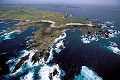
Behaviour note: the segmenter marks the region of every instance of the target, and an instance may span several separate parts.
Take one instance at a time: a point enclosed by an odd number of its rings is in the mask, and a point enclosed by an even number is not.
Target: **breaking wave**
[[[64,43],[63,40],[66,36],[66,34],[64,30],[62,33],[62,35],[61,35],[56,39],[54,41],[50,48],[51,48],[50,53],[50,55],[47,61],[48,62],[52,60],[53,59],[54,51],[57,53],[59,53],[64,49],[65,49]]]
[[[15,30],[13,31],[12,31],[8,33],[6,33],[0,36],[0,42],[4,40],[11,39],[13,39],[15,36],[16,35],[21,33],[21,30]]]
[[[82,42],[88,44],[86,43],[90,43],[94,41],[98,41],[104,39],[109,39],[114,37],[118,37],[116,35],[120,34],[120,31],[116,30],[115,31],[115,26],[114,25],[115,21],[109,22],[111,21],[107,21],[103,23],[98,24],[101,26],[101,29],[105,29],[105,30],[97,32],[97,33],[90,35],[92,34],[88,35],[83,35],[80,37]]]
[[[119,49],[117,44],[113,42],[110,42],[110,45],[105,47],[107,47],[107,49],[108,49],[112,51],[112,52],[117,54],[120,55],[120,49]]]
[[[97,75],[97,73],[96,73],[92,70],[89,68],[85,66],[82,66],[81,73],[79,75],[75,76],[75,80],[104,80],[102,78]]]
[[[58,66],[60,65],[53,63],[55,64],[49,64],[49,61],[53,59],[53,55],[54,55],[53,51],[56,51],[54,52],[58,53],[65,48],[63,41],[63,40],[66,36],[65,32],[63,31],[62,35],[56,39],[55,40],[53,44],[51,46],[50,55],[47,62],[44,61],[44,58],[41,58],[40,61],[39,61],[34,64],[33,63],[31,60],[32,60],[32,56],[38,51],[36,50],[24,50],[20,51],[21,55],[19,58],[11,58],[8,62],[7,60],[6,64],[9,64],[10,70],[11,73],[10,73],[6,75],[5,76],[6,79],[13,79],[17,77],[20,77],[20,80],[37,80],[35,79],[40,80],[50,80],[51,77],[54,80],[61,80],[62,76],[66,75],[65,74],[65,72]],[[22,57],[28,56],[26,55],[29,55],[29,59],[24,62],[20,68],[13,73],[12,74],[14,67],[15,69],[16,64],[22,59]],[[57,74],[56,75],[52,74],[54,71],[55,69],[57,72]],[[28,41],[26,42],[29,43],[29,41],[33,40],[31,39]]]

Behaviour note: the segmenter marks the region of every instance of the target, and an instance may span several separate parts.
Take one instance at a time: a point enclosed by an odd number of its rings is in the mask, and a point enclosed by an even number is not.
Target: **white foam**
[[[30,51],[26,50],[22,50],[24,51],[21,51],[21,56],[17,59],[15,60],[15,64],[11,66],[13,71],[13,68],[14,70],[15,65],[19,62],[21,58],[28,55],[29,54],[30,54],[29,57],[29,59],[25,61],[19,69],[14,73],[10,74],[10,76],[13,76],[23,74],[26,70],[30,72],[24,76],[21,77],[21,80],[23,79],[26,80],[32,80],[33,76],[34,76],[34,72],[33,72],[35,67],[39,67],[40,68],[39,66],[41,66],[40,73],[39,72],[41,79],[42,80],[48,80],[46,79],[50,80],[48,79],[50,77],[46,75],[50,75],[47,73],[53,72],[54,68],[55,70],[56,68],[59,73],[53,77],[53,80],[61,80],[61,76],[63,76],[63,72],[59,67],[57,64],[54,64],[50,66],[46,64],[46,61],[45,63],[44,58],[40,59],[40,61],[39,61],[34,64],[32,63],[34,62],[31,62],[32,57],[35,53],[37,50],[28,50]],[[50,55],[47,62],[48,62],[53,59],[53,53],[54,55],[53,50],[59,53],[61,50],[65,48],[64,45],[62,38],[63,40],[66,36],[66,33],[63,32],[63,35],[58,38],[55,40],[53,45],[51,46]],[[7,62],[9,63],[13,61],[14,60],[10,60],[10,61]],[[55,48],[53,47],[54,45],[55,47]],[[30,71],[33,70],[32,72]],[[46,77],[47,77],[47,78],[43,78]],[[44,76],[45,75],[47,76]]]
[[[16,58],[12,58],[5,63],[10,65],[9,66],[10,72],[12,72],[12,70],[13,70],[15,65],[16,65],[17,62],[18,64],[18,60]]]
[[[15,38],[14,37],[13,35],[16,34],[20,34],[21,30],[14,30],[14,31],[7,33],[6,33],[0,36],[4,39],[3,40]]]
[[[38,51],[36,50],[32,49],[34,50],[28,50],[30,51],[24,50],[21,52],[24,53],[21,57],[21,58],[29,54],[30,54],[29,59],[26,61],[29,66],[29,67],[33,67],[34,66],[32,62],[31,63],[32,56]],[[36,65],[37,65],[37,64],[36,63]]]
[[[100,39],[108,39],[112,38],[117,37],[116,35],[120,34],[120,31],[116,30],[109,29],[108,32],[107,34],[107,32],[101,35],[99,34],[96,36],[98,40],[98,36],[99,38]],[[105,35],[105,34],[108,36],[107,38]]]
[[[42,61],[38,62],[37,61],[34,65],[31,61],[32,57],[36,51],[37,50],[33,50],[27,51],[28,50],[24,50],[20,52],[22,53],[21,57],[16,61],[19,62],[21,58],[29,54],[30,53],[29,59],[22,64],[22,66],[14,73],[9,75],[11,76],[15,76],[23,74],[25,71],[29,71],[29,73],[24,76],[20,77],[20,80],[35,80],[33,79],[35,72],[34,70],[37,68],[39,69],[39,74],[38,72],[39,76],[40,77],[42,78],[39,80],[50,80],[49,77],[50,73],[51,73],[55,70],[53,69],[57,69],[58,73],[57,75],[53,76],[53,80],[61,80],[61,77],[65,75],[65,73],[61,70],[57,64],[54,64],[50,66],[47,64],[40,62]],[[8,63],[12,62],[10,61],[12,60],[8,61]],[[44,60],[44,58],[41,59]]]
[[[6,32],[6,30],[2,30],[2,32]]]
[[[117,44],[115,42],[111,42],[109,41],[111,46],[117,47]]]
[[[97,35],[93,35],[87,36],[82,35],[81,37],[82,39],[81,40],[82,42],[87,44],[93,41],[98,41],[99,40]]]
[[[57,75],[53,76],[53,80],[61,80],[61,77],[64,76],[64,72],[60,69],[58,65],[57,64],[55,65],[50,66],[46,65],[45,65],[41,68],[39,72],[39,76],[41,77],[41,80],[50,80],[49,77],[50,73],[51,73],[55,70],[53,69],[57,69],[58,73]]]
[[[58,69],[56,70],[60,73],[56,75],[53,77],[53,80],[61,80],[61,77],[65,75],[62,73],[64,73],[59,67],[57,64],[54,64],[50,66],[46,64],[44,64],[44,66],[40,69],[39,74],[39,75],[41,78],[41,80],[50,80],[49,77],[50,73],[51,73],[55,70],[53,69]],[[58,53],[63,49],[65,48],[63,41],[63,40],[66,36],[66,34],[64,30],[62,34],[62,35],[59,36],[59,38],[55,39],[54,42],[51,46],[50,55],[47,61],[45,62],[47,63],[51,60],[53,59],[54,52],[52,51],[56,51]],[[54,45],[55,47],[56,48],[53,47]]]
[[[61,46],[61,45],[65,44],[61,41],[56,45],[56,48],[60,48]]]
[[[97,73],[96,73],[87,67],[86,66],[82,66],[81,72],[82,73],[77,76],[75,76],[75,80],[104,80],[102,78],[97,75]]]
[[[35,40],[31,37],[27,42],[26,40],[27,45],[31,42],[33,42]],[[27,38],[26,39],[27,41]]]
[[[54,49],[57,53],[61,53],[59,52],[65,48],[63,40],[62,40],[54,46],[56,46],[56,48]]]
[[[44,58],[40,59],[40,61],[35,63],[34,65],[33,62],[31,62],[32,57],[35,53],[37,50],[32,50],[26,51],[28,50],[25,50],[21,51],[21,53],[22,55],[18,58],[20,59],[17,59],[16,65],[20,60],[21,58],[29,54],[30,54],[29,59],[25,61],[22,65],[15,73],[14,73],[10,75],[15,75],[21,73],[25,72],[24,71],[24,69],[28,68],[32,68],[36,66],[43,65],[44,66],[45,65]],[[56,52],[60,52],[64,47],[65,49],[64,44],[62,39],[66,37],[66,35],[64,32],[63,35],[58,38],[54,41],[54,45],[56,46],[56,48],[52,48],[53,46],[53,45],[51,46],[50,55],[47,62],[48,62],[53,59],[53,50],[56,50]],[[60,77],[58,76],[57,76],[53,78],[55,79],[53,80],[55,80],[56,77],[56,80]],[[26,63],[27,67],[24,67]],[[53,67],[56,67],[56,65],[53,65]],[[50,68],[52,68],[51,66]],[[10,62],[10,61],[9,60],[9,62]],[[15,65],[14,64],[14,66],[15,66]],[[58,68],[58,65],[57,66]]]
[[[116,26],[111,26],[109,27],[114,28]]]
[[[66,36],[65,29],[63,32],[62,30],[62,35],[61,35],[53,41],[55,42],[55,43],[60,40],[65,38]]]
[[[108,46],[109,47],[106,47],[115,53],[120,55],[120,49],[118,47]]]
[[[107,28],[107,25],[105,24],[100,24],[101,26],[101,28]]]
[[[21,54],[21,58],[29,54],[30,52],[30,58],[34,55],[37,50],[33,49],[34,50],[28,50],[30,51],[26,50],[21,51],[22,55]]]
[[[55,48],[52,47],[49,53],[50,53],[50,55],[47,61],[45,62],[47,63],[53,59],[54,52],[53,51],[57,52],[55,53],[60,53],[64,48],[65,50],[65,47],[62,39],[60,42],[59,40],[59,42],[55,44]]]
[[[29,72],[28,74],[22,77],[20,77],[20,80],[35,80],[33,79],[34,73],[35,72]]]
[[[98,36],[96,35],[92,35],[87,38],[91,41],[98,41]]]
[[[111,38],[113,37],[117,37],[115,36],[120,33],[120,31],[114,30],[107,30],[111,33],[107,35]]]
[[[14,75],[22,71],[23,65],[25,63],[27,63],[28,67],[32,67],[33,66],[31,61],[32,57],[35,53],[37,50],[32,50],[26,51],[28,50],[24,50],[20,52],[23,54],[17,59],[13,59],[12,59],[7,62],[8,63],[12,62],[14,60],[14,65],[10,66],[11,71],[12,73],[12,71],[15,67],[16,64],[20,61],[22,57],[24,57],[29,54],[30,54],[29,59],[23,63],[21,67],[14,73],[11,75]]]
[[[0,23],[4,23],[4,21],[1,21]]]
[[[106,24],[100,24],[102,29],[107,28],[114,28],[116,27],[111,24],[111,26],[107,26]]]
[[[105,24],[113,24],[113,22],[107,21],[106,20]]]
[[[53,51],[58,52],[56,53],[60,53],[60,51],[61,51],[65,48],[63,40],[66,36],[65,29],[63,32],[62,30],[62,35],[61,35],[57,38],[56,38],[50,48],[51,48],[50,53],[49,51],[50,55],[47,61],[45,62],[47,63],[51,60],[53,59],[53,55],[54,55]],[[55,48],[53,47],[55,44]]]
[[[89,41],[88,38],[83,37],[81,40],[84,42],[82,43],[90,43],[90,39]]]
[[[54,53],[53,52],[54,48],[51,48],[50,53],[49,51],[50,54],[48,60],[47,59],[46,63],[50,62],[53,58]]]
[[[110,44],[111,45],[107,46],[107,49],[111,50],[112,52],[120,55],[120,50],[115,42],[110,42],[109,40]]]

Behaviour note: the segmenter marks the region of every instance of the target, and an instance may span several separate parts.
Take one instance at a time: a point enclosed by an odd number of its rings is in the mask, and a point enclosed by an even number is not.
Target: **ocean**
[[[84,5],[73,4],[71,5],[65,5],[65,3],[63,7],[63,5],[57,6],[59,5],[24,5],[31,8],[54,11],[65,13],[68,13],[72,15],[72,19],[73,17],[80,18],[89,18],[93,20],[99,20],[103,23],[104,23],[103,27],[111,31],[110,37],[106,38],[102,36],[98,36],[94,39],[95,38],[81,36],[82,34],[80,30],[67,30],[63,32],[66,36],[55,43],[56,46],[58,44],[56,43],[61,43],[64,48],[58,52],[57,52],[55,48],[54,50],[50,52],[55,54],[52,55],[53,59],[48,63],[52,63],[48,65],[42,64],[38,64],[34,66],[31,67],[30,63],[28,60],[20,69],[16,74],[10,74],[11,70],[14,66],[18,59],[15,58],[20,58],[21,55],[29,52],[25,51],[26,46],[26,42],[32,38],[26,38],[32,35],[31,31],[32,32],[38,30],[30,27],[29,29],[22,32],[18,31],[14,31],[10,37],[10,33],[1,37],[3,38],[0,37],[0,59],[2,63],[1,65],[0,63],[0,76],[5,75],[6,78],[9,79],[9,77],[19,77],[20,80],[24,79],[27,80],[34,80],[38,79],[43,80],[49,80],[48,76],[50,71],[54,68],[56,68],[60,71],[61,75],[54,79],[57,80],[119,80],[120,78],[119,74],[120,72],[120,31],[120,7],[118,6],[112,6]],[[5,23],[7,22],[1,22],[0,25],[3,25],[3,28],[0,28],[2,32],[2,30],[8,29],[8,28],[4,28]],[[5,26],[9,26],[9,24],[14,25],[12,22]],[[10,63],[9,64],[5,64],[6,62]],[[77,6],[75,7],[69,7],[71,6]],[[27,73],[23,72],[27,70]],[[29,51],[33,54],[34,52]],[[12,62],[9,62],[7,61],[11,61]],[[96,35],[91,35],[94,36]]]
[[[80,74],[80,69],[81,71],[82,66],[86,66],[97,72],[97,74],[103,78],[103,80],[118,80],[119,76],[120,68],[120,60],[119,56],[120,52],[120,35],[115,35],[112,37],[108,39],[101,39],[97,41],[92,41],[88,44],[84,44],[81,42],[80,35],[81,35],[79,31],[75,30],[74,32],[70,31],[68,31],[66,32],[67,36],[64,41],[65,45],[66,48],[62,51],[58,54],[60,55],[54,57],[55,62],[60,65],[60,66],[66,73],[64,80],[72,80],[75,75],[76,74]],[[118,6],[111,6],[87,5],[82,5],[75,4],[71,5],[41,5],[33,5],[29,6],[29,7],[42,10],[47,10],[61,12],[68,13],[72,15],[72,17],[81,18],[86,19],[84,18],[89,18],[92,20],[98,20],[105,24],[105,26],[109,26],[111,27],[107,29],[113,30],[117,30],[120,31],[120,7]],[[69,7],[72,6],[74,7]]]

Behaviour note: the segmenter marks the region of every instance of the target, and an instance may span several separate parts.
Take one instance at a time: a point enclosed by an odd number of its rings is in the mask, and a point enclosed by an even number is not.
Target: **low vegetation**
[[[26,21],[35,22],[33,21],[47,20],[56,22],[56,24],[54,25],[61,27],[66,27],[64,26],[68,23],[88,23],[88,21],[83,19],[73,18],[64,18],[65,14],[63,13],[55,12],[51,11],[39,10],[28,8],[23,7],[25,6],[19,5],[0,5],[0,19],[18,19],[22,22]]]

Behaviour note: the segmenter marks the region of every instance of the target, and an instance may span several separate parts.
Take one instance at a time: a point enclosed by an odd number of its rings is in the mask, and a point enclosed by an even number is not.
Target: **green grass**
[[[34,9],[26,8],[21,5],[0,5],[0,19],[19,19],[21,21],[28,20],[33,21],[48,20],[54,21],[56,22],[56,26],[64,26],[68,23],[72,23],[70,22],[75,23],[88,23],[88,21],[83,19],[73,18],[64,18],[63,19],[64,15],[65,14],[51,11],[39,10]]]

